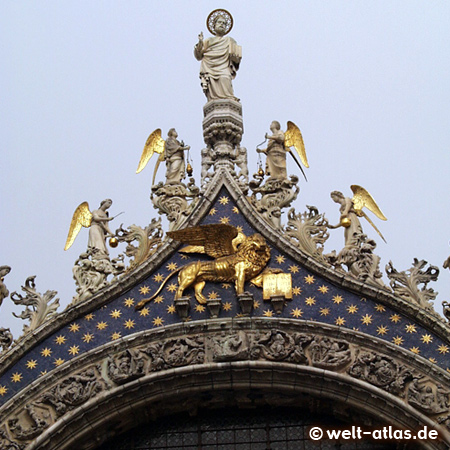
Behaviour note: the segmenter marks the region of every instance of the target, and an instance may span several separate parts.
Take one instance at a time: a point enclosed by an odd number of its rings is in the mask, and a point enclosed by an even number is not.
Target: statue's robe
[[[283,180],[287,179],[286,160],[286,155],[287,151],[284,145],[284,133],[280,131],[278,133],[274,133],[274,137],[276,134],[276,139],[270,139],[266,152],[267,157],[266,162],[266,173],[274,180]]]
[[[234,79],[238,70],[241,57],[240,52],[240,48],[231,37],[221,36],[215,36],[204,41],[202,50],[196,47],[194,51],[195,57],[199,60],[201,60],[200,77],[208,100],[230,98],[235,99],[232,84],[232,79]]]
[[[180,184],[185,175],[184,176],[185,170],[184,152],[179,141],[172,137],[169,137],[166,141],[165,146],[166,168],[166,184]]]

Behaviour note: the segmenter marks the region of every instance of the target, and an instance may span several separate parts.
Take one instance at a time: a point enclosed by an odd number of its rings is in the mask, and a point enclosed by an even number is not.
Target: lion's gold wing
[[[87,202],[82,202],[76,209],[73,215],[68,234],[64,250],[68,250],[73,243],[81,228],[82,227],[90,227],[92,220],[92,214],[89,209],[89,206]]]
[[[307,159],[306,152],[303,140],[302,135],[299,128],[292,122],[288,120],[287,125],[287,129],[285,133],[285,147],[294,147],[302,162],[305,167],[309,168],[308,160]]]
[[[351,185],[351,188],[354,195],[352,199],[354,209],[359,213],[363,207],[366,207],[380,219],[383,220],[388,220],[384,215],[375,201],[371,195],[367,190],[362,187],[358,185]]]
[[[165,140],[161,138],[161,129],[157,129],[152,132],[148,138],[144,147],[138,167],[136,173],[141,172],[146,166],[148,162],[154,153],[162,154],[164,151]]]
[[[198,253],[205,253],[214,258],[218,258],[222,256],[226,256],[235,253],[233,246],[233,241],[238,235],[238,229],[233,226],[225,224],[210,224],[199,226],[186,228],[181,230],[167,232],[167,235],[173,239],[188,244],[191,246],[199,246]],[[200,251],[203,247],[204,251]],[[192,248],[195,252],[195,247]]]

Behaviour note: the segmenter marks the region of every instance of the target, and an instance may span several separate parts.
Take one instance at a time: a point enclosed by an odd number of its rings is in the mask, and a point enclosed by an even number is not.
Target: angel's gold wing
[[[167,232],[167,235],[173,239],[190,245],[187,250],[183,249],[184,252],[188,252],[205,253],[214,258],[230,255],[235,253],[235,249],[233,246],[233,240],[237,237],[239,233],[237,228],[233,226],[225,224],[210,224],[199,226],[186,228],[181,230]]]
[[[308,168],[309,166],[306,154],[306,152],[303,140],[302,135],[299,128],[292,122],[288,120],[287,125],[287,129],[285,133],[285,147],[294,147],[302,162],[304,166]]]
[[[70,248],[79,232],[82,226],[87,228],[90,227],[92,220],[92,214],[89,209],[89,206],[87,202],[82,202],[76,209],[73,215],[71,223],[64,250],[68,250]]]
[[[144,147],[138,167],[136,173],[141,172],[146,166],[148,162],[154,153],[162,154],[164,151],[165,142],[161,135],[161,129],[157,129],[152,132],[148,138]]]
[[[352,199],[353,206],[358,215],[361,211],[363,207],[366,207],[380,219],[383,220],[387,220],[377,204],[371,195],[367,190],[362,187],[358,185],[351,185],[351,189],[354,195]]]

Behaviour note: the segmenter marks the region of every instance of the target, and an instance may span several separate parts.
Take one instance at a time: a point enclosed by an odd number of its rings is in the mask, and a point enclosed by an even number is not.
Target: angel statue
[[[256,149],[258,153],[263,153],[267,156],[266,161],[266,174],[270,176],[269,181],[281,180],[287,180],[286,157],[286,152],[290,153],[306,179],[306,176],[300,164],[292,151],[291,153],[290,147],[294,147],[304,166],[308,168],[309,166],[307,159],[305,148],[300,130],[293,122],[287,121],[287,129],[285,133],[281,130],[281,124],[277,121],[272,121],[270,128],[272,135],[266,133],[265,137],[269,142],[266,149]]]
[[[388,220],[382,212],[369,192],[362,187],[357,185],[351,185],[351,189],[354,195],[351,199],[344,196],[340,191],[333,191],[330,195],[333,201],[340,204],[340,222],[336,225],[328,225],[328,228],[334,229],[343,226],[345,229],[344,235],[345,239],[345,247],[357,246],[359,241],[359,236],[363,233],[359,217],[365,217],[385,243],[386,241],[384,237],[372,221],[362,209],[366,207],[377,216],[380,220]]]
[[[168,137],[166,141],[161,137],[161,129],[157,129],[151,133],[145,144],[136,174],[143,170],[154,153],[158,153],[159,156],[155,166],[152,183],[154,186],[157,171],[161,162],[166,160],[166,184],[180,184],[185,177],[185,164],[184,151],[189,150],[191,146],[185,146],[184,143],[177,140],[178,135],[175,128],[171,128],[168,133]]]
[[[207,19],[207,25],[208,29],[214,36],[204,41],[202,32],[198,35],[198,42],[194,48],[194,55],[197,60],[201,61],[200,74],[201,85],[208,101],[218,99],[229,99],[238,100],[234,95],[232,81],[235,77],[242,57],[242,51],[241,46],[238,46],[235,40],[230,37],[224,36],[231,31],[233,24],[233,19],[230,13],[225,10],[218,9],[211,12]]]
[[[99,209],[90,212],[88,203],[84,202],[79,205],[74,212],[64,250],[68,250],[71,246],[82,227],[89,228],[88,249],[92,251],[92,259],[109,259],[109,253],[106,246],[106,240],[107,236],[114,237],[114,235],[107,224],[117,216],[110,218],[107,211],[112,204],[112,200],[106,199],[101,202]]]

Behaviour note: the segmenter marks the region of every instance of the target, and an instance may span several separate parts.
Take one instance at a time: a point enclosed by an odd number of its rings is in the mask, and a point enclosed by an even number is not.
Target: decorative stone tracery
[[[337,376],[356,395],[361,386],[357,387],[352,380],[362,381],[370,387],[372,397],[381,395],[379,389],[396,397],[402,408],[415,407],[422,414],[446,426],[450,392],[443,387],[445,374],[430,372],[424,363],[406,358],[394,359],[388,344],[373,343],[373,348],[365,348],[364,340],[348,331],[345,337],[338,339],[332,337],[333,330],[315,327],[314,331],[306,324],[295,327],[273,327],[270,321],[256,321],[242,318],[240,324],[223,323],[221,332],[213,323],[202,331],[193,324],[187,328],[184,324],[161,341],[156,333],[147,333],[136,339],[134,345],[129,345],[125,342],[118,346],[104,348],[90,364],[73,375],[69,375],[49,386],[31,396],[24,410],[20,404],[10,406],[6,418],[0,426],[3,442],[8,443],[10,449],[22,449],[21,445],[40,436],[52,424],[64,427],[68,419],[67,413],[85,407],[107,390],[112,395],[120,393],[119,387],[126,389],[138,380],[144,386],[150,382],[152,374],[170,379],[174,369],[190,368],[192,373],[216,370],[215,365],[227,362],[231,371],[236,370],[236,377],[241,363],[257,364],[252,378],[255,385],[264,380],[264,371],[258,372],[257,367],[283,372],[289,367],[297,367],[298,376],[302,377],[312,370],[319,370],[325,378]],[[38,444],[38,439],[31,449],[46,449],[52,446]],[[285,379],[279,386],[292,382]]]

